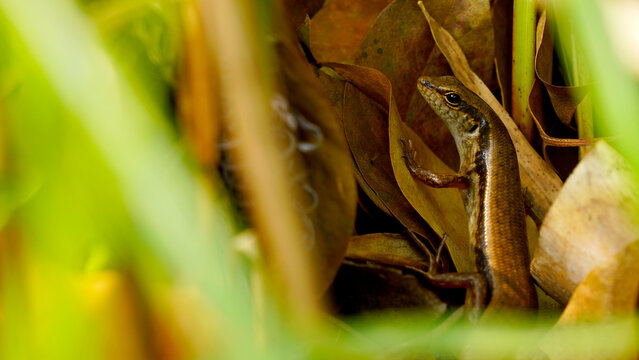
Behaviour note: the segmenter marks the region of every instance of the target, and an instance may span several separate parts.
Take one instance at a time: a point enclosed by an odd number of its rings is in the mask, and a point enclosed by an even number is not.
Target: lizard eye
[[[450,105],[454,107],[458,106],[461,102],[461,98],[459,94],[452,92],[450,92],[445,95],[445,101]]]

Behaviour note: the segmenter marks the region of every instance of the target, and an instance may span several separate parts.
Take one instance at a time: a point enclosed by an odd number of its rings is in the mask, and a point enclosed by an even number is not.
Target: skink
[[[469,231],[477,269],[477,274],[459,273],[437,274],[432,271],[424,274],[436,285],[448,287],[466,287],[474,291],[475,303],[470,306],[482,308],[488,301],[486,312],[494,313],[506,309],[537,308],[537,296],[529,270],[529,257],[527,243],[524,206],[520,182],[516,151],[505,127],[493,111],[483,100],[466,88],[454,77],[447,76],[438,78],[422,77],[418,79],[417,88],[433,110],[446,124],[453,136],[460,156],[459,172],[453,175],[433,173],[415,163],[415,152],[410,141],[402,140],[405,162],[412,175],[428,185],[435,187],[453,187],[461,189],[469,224]]]

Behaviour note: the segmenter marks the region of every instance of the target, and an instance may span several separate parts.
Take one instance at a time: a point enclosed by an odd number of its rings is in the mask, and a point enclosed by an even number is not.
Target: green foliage
[[[175,67],[177,44],[167,46],[158,39],[177,38],[176,27],[161,27],[170,22],[166,15],[151,12],[140,18],[151,22],[148,32],[140,29],[142,25],[128,24],[117,39],[128,39],[115,49],[102,39],[89,19],[74,5],[67,1],[7,2],[0,3],[2,14],[2,53],[10,55],[3,69],[3,115],[6,119],[9,167],[2,180],[2,195],[12,201],[3,202],[2,214],[5,227],[19,226],[21,232],[8,238],[19,250],[5,254],[9,263],[3,275],[12,281],[2,282],[9,316],[3,326],[3,349],[11,359],[22,349],[31,349],[37,358],[83,356],[98,350],[99,333],[86,332],[83,307],[73,284],[96,270],[118,270],[131,275],[146,297],[163,284],[181,284],[198,288],[206,305],[231,317],[230,327],[246,328],[250,326],[247,294],[227,254],[232,229],[221,197],[206,187],[190,166],[170,126],[168,96],[158,96],[157,83],[147,81],[151,74],[165,74]],[[130,56],[138,47],[145,56],[142,62],[155,68],[138,76],[137,63]],[[193,211],[199,199],[205,199],[198,214]],[[167,91],[169,77],[162,78],[162,86]],[[31,291],[38,294],[34,301]],[[86,352],[78,344],[88,347]]]

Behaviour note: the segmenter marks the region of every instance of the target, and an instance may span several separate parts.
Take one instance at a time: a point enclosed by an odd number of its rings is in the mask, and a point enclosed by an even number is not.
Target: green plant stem
[[[512,115],[514,120],[526,138],[531,142],[533,133],[533,123],[532,116],[528,108],[528,99],[534,79],[535,33],[536,17],[535,0],[515,0],[513,7],[513,46],[512,69]]]

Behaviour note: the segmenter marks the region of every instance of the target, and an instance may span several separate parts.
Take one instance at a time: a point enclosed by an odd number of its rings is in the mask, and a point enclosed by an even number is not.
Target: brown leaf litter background
[[[348,312],[392,307],[415,306],[438,308],[460,305],[459,293],[435,289],[412,275],[395,271],[406,266],[428,269],[429,255],[433,257],[444,235],[448,237],[441,260],[446,270],[471,271],[475,268],[469,247],[465,212],[458,189],[433,189],[414,180],[405,167],[399,138],[411,139],[417,151],[418,163],[432,171],[453,173],[460,162],[451,136],[442,121],[438,119],[415,88],[419,76],[455,75],[464,85],[484,99],[505,124],[518,151],[523,192],[529,216],[529,240],[535,264],[541,264],[550,256],[559,263],[567,261],[563,254],[570,239],[561,239],[549,246],[546,233],[568,222],[578,227],[587,219],[572,219],[552,204],[561,198],[562,181],[577,164],[576,156],[548,155],[547,146],[593,145],[593,140],[564,139],[558,136],[574,136],[573,116],[579,103],[587,96],[588,88],[566,86],[553,50],[553,37],[543,11],[539,13],[535,67],[536,78],[528,102],[538,128],[536,141],[531,144],[520,133],[510,115],[512,0],[427,2],[425,15],[414,0],[296,1],[286,0],[288,21],[279,21],[274,32],[277,74],[275,93],[283,97],[287,106],[281,122],[292,116],[298,125],[288,129],[298,145],[289,158],[291,177],[303,180],[289,184],[305,212],[313,239],[306,251],[311,254],[320,292],[333,282],[332,294],[335,307]],[[196,80],[208,74],[196,50],[187,51],[181,100],[185,129],[203,166],[211,169],[218,156],[204,151],[218,130],[198,127],[203,122],[190,116],[189,107],[204,106],[194,93],[206,88]],[[542,287],[542,306],[547,312],[561,309],[587,272],[581,272],[578,279],[562,285],[562,279],[572,276],[552,266],[532,272]],[[415,244],[406,234],[407,230],[420,236],[423,243]],[[541,230],[540,250],[535,254],[539,226]],[[376,301],[363,300],[362,293],[377,297]],[[191,41],[200,41],[194,26]],[[204,109],[198,113],[221,113],[214,109]],[[353,288],[357,277],[368,279]],[[370,290],[386,284],[388,291]],[[356,291],[361,305],[352,304]],[[587,206],[601,209],[599,201]],[[584,191],[580,184],[570,192]],[[400,292],[402,301],[391,300]],[[398,281],[391,286],[384,278]],[[597,166],[607,166],[610,157]],[[622,200],[611,200],[613,207]],[[543,295],[547,291],[555,300]]]

